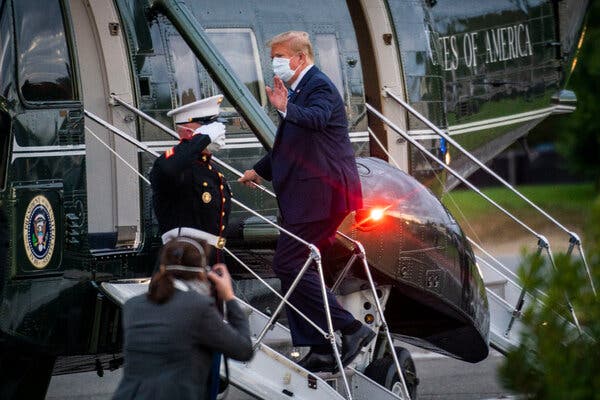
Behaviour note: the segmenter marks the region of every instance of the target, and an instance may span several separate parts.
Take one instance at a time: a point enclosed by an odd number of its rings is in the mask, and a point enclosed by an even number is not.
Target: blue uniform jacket
[[[210,138],[205,135],[196,135],[188,140],[182,140],[178,145],[161,155],[155,162],[150,174],[153,193],[153,205],[161,234],[179,226],[185,226],[202,230],[220,236],[224,235],[223,231],[227,225],[230,208],[231,193],[225,178],[211,162],[211,156],[201,152],[210,144]]]
[[[347,119],[343,101],[338,91],[330,79],[314,65],[307,72],[298,85],[288,101],[286,117],[279,124],[273,149],[254,166],[254,170],[262,177],[273,182],[273,186],[278,198],[280,211],[285,222],[291,224],[311,222],[326,219],[333,215],[350,212],[362,207],[361,187],[352,146],[349,139]]]

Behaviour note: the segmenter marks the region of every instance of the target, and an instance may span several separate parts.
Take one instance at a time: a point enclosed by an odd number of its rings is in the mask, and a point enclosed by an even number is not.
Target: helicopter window
[[[178,106],[190,103],[203,97],[200,93],[200,87],[198,79],[198,70],[197,72],[195,57],[183,39],[178,36],[171,36],[169,39],[169,44],[171,59],[174,71],[174,75],[177,85]]]
[[[328,76],[337,88],[343,99],[344,96],[343,73],[339,56],[340,52],[338,46],[335,34],[315,34],[315,45],[319,58],[320,69]]]
[[[75,99],[72,80],[72,71],[61,7],[59,1],[37,0],[20,0],[14,2],[15,18],[15,27],[17,35],[18,63],[18,75],[21,93],[27,101],[67,101]]]
[[[234,71],[262,106],[266,106],[266,97],[262,72],[256,39],[254,33],[251,29],[243,28],[229,28],[225,29],[207,29],[206,32],[215,45],[220,51],[226,60],[232,67]],[[224,107],[232,107],[225,99],[222,105]],[[214,90],[213,94],[220,93],[213,82]]]
[[[232,28],[230,29],[206,29],[207,34],[238,76],[262,106],[266,106],[266,97],[257,44],[253,31],[245,28]],[[222,93],[219,87],[210,77],[204,68],[199,64],[189,47],[180,36],[172,35],[168,37],[171,62],[176,82],[177,105],[180,106],[207,97]],[[222,104],[222,108],[232,108],[226,98]]]
[[[139,79],[140,93],[141,96],[150,96],[151,94],[150,78],[148,77],[140,77]]]

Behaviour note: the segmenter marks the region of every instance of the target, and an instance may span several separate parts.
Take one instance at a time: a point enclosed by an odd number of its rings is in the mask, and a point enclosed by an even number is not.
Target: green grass
[[[584,183],[582,184],[538,185],[521,186],[517,187],[520,192],[540,207],[550,213],[554,212],[561,213],[581,213],[590,208],[596,194],[592,183]],[[491,212],[495,211],[495,207],[486,201],[478,194],[470,190],[454,190],[444,195],[442,201],[454,216],[459,214],[454,203],[459,207],[466,218],[480,218]],[[507,188],[494,187],[481,190],[493,200],[510,211],[521,213],[532,210],[530,206]],[[453,203],[450,197],[455,201]]]
[[[442,198],[443,202],[467,234],[496,242],[508,242],[516,240],[521,240],[528,235],[524,230],[475,192],[468,190],[456,190],[445,194]],[[519,191],[570,230],[583,234],[590,221],[592,203],[598,195],[595,191],[593,183],[582,184],[536,185],[516,187]],[[484,193],[536,231],[544,235],[557,235],[563,239],[565,234],[553,224],[507,188],[494,187],[483,190]]]

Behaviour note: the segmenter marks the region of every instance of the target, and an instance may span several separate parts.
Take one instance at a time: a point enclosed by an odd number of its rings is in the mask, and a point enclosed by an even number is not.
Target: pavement
[[[492,350],[487,358],[479,363],[473,364],[422,350],[409,346],[404,346],[410,349],[420,382],[416,396],[420,400],[477,400],[506,399],[513,398],[513,394],[502,387],[497,375],[497,370],[504,358],[500,353]]]
[[[417,394],[419,400],[481,400],[512,399],[513,394],[502,388],[496,373],[498,367],[503,360],[503,356],[493,350],[485,361],[475,364],[471,364],[412,347],[406,346],[410,348],[420,381]],[[122,376],[122,369],[111,372],[105,372],[104,377],[100,378],[94,372],[57,376],[52,378],[46,399],[53,400],[106,400],[110,399]],[[255,398],[232,387],[226,400],[250,400]]]

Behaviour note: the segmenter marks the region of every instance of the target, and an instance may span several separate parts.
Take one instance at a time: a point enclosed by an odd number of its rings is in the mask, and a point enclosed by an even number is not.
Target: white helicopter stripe
[[[571,112],[575,110],[575,106],[556,105],[547,108],[521,113],[514,114],[502,117],[494,118],[463,124],[450,126],[447,130],[450,135],[455,135],[509,125],[525,122],[546,117],[551,114],[556,113],[560,113]],[[410,130],[409,134],[419,140],[430,139],[436,139],[440,137],[428,128],[421,130]]]

